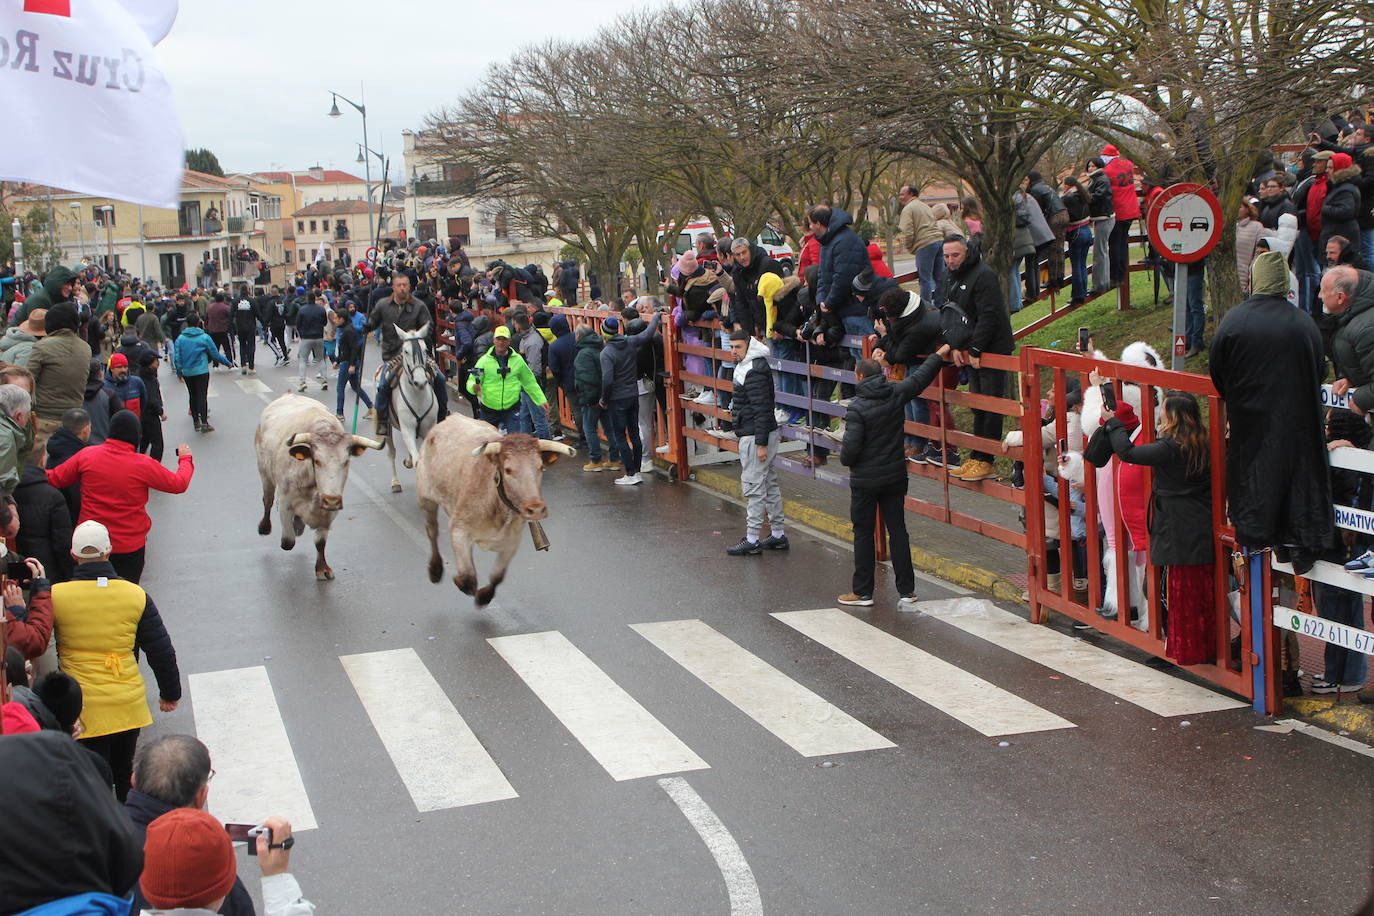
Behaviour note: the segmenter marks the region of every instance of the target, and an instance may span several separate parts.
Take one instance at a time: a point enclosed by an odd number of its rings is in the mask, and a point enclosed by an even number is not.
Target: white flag
[[[321,241],[315,254],[314,259],[314,263],[318,263],[324,260],[326,256],[325,245],[324,241]]]
[[[159,67],[153,47],[169,30],[177,12],[177,0],[8,0],[0,17],[0,99],[9,123],[17,128],[0,147],[0,179],[34,183],[153,206],[174,208],[179,205],[184,163],[183,139],[170,88]]]

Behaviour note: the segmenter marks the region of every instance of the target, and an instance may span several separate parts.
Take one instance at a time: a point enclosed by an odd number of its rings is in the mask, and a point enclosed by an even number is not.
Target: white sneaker
[[[781,408],[775,408],[775,420],[779,426],[786,425],[790,419],[790,414],[785,410]]]
[[[898,611],[915,611],[919,598],[914,594],[909,595],[904,595],[899,598],[898,607]]]
[[[667,454],[670,450],[670,446],[665,444],[654,449],[655,454]]]
[[[693,400],[694,403],[705,405],[714,405],[715,401],[715,389],[710,388],[706,388],[697,396]]]
[[[628,486],[641,484],[643,482],[641,474],[636,474],[632,476],[623,476],[618,478],[613,482],[617,485]]]
[[[654,469],[653,462],[649,459],[645,459],[641,465],[641,473],[652,473]]]

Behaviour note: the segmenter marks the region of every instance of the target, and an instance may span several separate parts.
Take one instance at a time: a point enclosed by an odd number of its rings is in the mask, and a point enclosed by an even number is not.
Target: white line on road
[[[942,711],[989,737],[1075,727],[1074,723],[1064,719],[836,608],[776,613],[772,616],[922,701]]]
[[[1345,736],[1334,734],[1318,726],[1292,719],[1281,719],[1275,721],[1272,725],[1256,726],[1256,730],[1285,734],[1298,731],[1309,736],[1368,757],[1374,758],[1374,748]]]
[[[699,619],[630,625],[641,635],[700,680],[803,756],[809,757],[894,747],[892,742],[725,637]]]
[[[246,394],[262,395],[272,392],[271,388],[258,378],[254,377],[243,377],[235,380],[235,384]]]
[[[1047,627],[1036,625],[985,600],[964,599],[921,601],[916,608],[925,614],[1044,666],[1060,672],[1161,716],[1177,716],[1246,707],[1245,703],[1161,671],[1153,669]]]
[[[412,648],[341,656],[340,660],[418,810],[431,811],[519,797],[511,785]],[[405,697],[405,702],[397,703],[397,697]]]
[[[488,638],[492,646],[571,733],[616,781],[710,767],[558,631]]]
[[[189,687],[197,735],[209,749],[216,774],[208,804],[218,819],[228,822],[257,823],[271,814],[284,816],[296,831],[318,827],[265,667],[258,666],[189,675]]]
[[[694,789],[682,777],[668,777],[657,780],[659,784],[678,807],[699,835],[721,871],[729,896],[731,916],[761,916],[763,909],[756,879],[737,842],[714,812]]]

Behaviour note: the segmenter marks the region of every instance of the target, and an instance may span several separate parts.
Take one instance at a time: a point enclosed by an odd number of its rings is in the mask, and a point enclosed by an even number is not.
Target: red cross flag
[[[0,180],[31,182],[153,206],[178,207],[184,155],[182,135],[169,86],[157,62],[154,46],[168,33],[176,17],[178,0],[7,0],[8,11],[0,14],[0,106],[18,131],[0,146]]]

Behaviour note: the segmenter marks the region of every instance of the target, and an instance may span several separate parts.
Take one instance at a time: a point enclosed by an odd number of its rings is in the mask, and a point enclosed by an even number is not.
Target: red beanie
[[[116,352],[109,359],[109,368],[122,367],[128,367],[129,363],[125,354]]]
[[[1332,154],[1329,164],[1332,171],[1338,171],[1350,167],[1353,163],[1353,158],[1348,154],[1340,152]]]
[[[1112,156],[1114,157],[1119,155],[1118,149],[1113,144],[1106,144],[1101,151],[1101,156]]]
[[[236,875],[236,862],[229,836],[219,822],[206,811],[180,807],[160,816],[149,825],[144,848],[145,861],[140,886],[147,901],[157,908],[187,908],[206,907],[226,896],[233,885]]]

